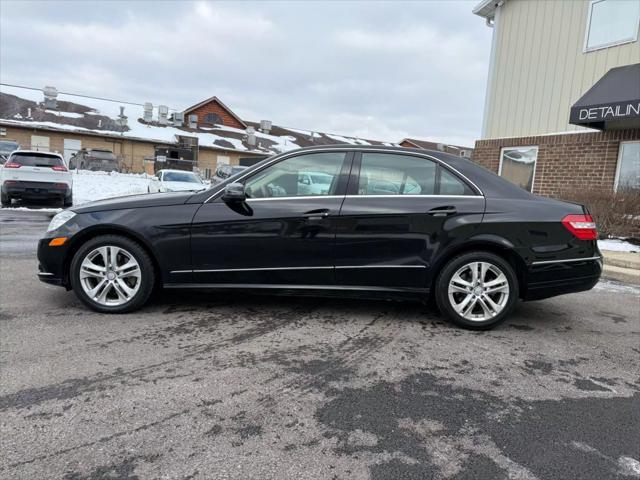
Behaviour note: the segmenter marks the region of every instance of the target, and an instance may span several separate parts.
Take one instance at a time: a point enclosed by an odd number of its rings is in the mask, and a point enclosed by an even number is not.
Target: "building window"
[[[586,52],[624,43],[637,41],[640,18],[640,2],[632,0],[592,0],[589,7],[589,12],[587,20],[585,39],[585,48]]]
[[[209,113],[204,116],[204,123],[211,124],[222,124],[222,120],[221,120],[220,116],[214,113]]]
[[[511,147],[502,149],[499,170],[499,175],[506,179],[530,192],[533,190],[533,185],[538,151],[538,147]]]
[[[640,142],[622,142],[620,146],[615,186],[615,190],[622,189],[640,189]]]

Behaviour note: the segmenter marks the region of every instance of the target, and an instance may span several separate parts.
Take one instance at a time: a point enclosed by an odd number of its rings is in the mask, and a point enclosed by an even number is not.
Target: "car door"
[[[333,252],[337,219],[346,189],[353,154],[343,151],[298,154],[282,158],[238,179],[243,184],[248,197],[244,203],[225,203],[220,195],[203,204],[194,217],[192,229],[192,257],[194,282],[202,284],[253,285],[257,286],[290,285],[335,285]],[[321,171],[332,177],[331,187],[322,194],[309,194],[298,181],[309,171]]]
[[[469,236],[482,217],[485,202],[479,191],[442,163],[419,155],[365,151],[356,155],[337,227],[336,240],[336,281],[338,285],[422,289],[426,288],[428,271],[438,253],[452,243]]]

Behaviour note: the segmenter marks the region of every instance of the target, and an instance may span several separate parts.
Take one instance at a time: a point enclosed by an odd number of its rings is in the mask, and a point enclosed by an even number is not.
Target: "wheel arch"
[[[70,289],[70,267],[74,256],[83,244],[92,239],[104,235],[118,235],[129,239],[139,244],[149,256],[152,261],[153,267],[156,273],[156,283],[161,283],[162,271],[158,260],[149,243],[139,234],[119,225],[104,224],[89,228],[73,236],[70,243],[63,263],[64,281],[64,285]]]
[[[508,262],[514,270],[518,281],[519,296],[522,297],[526,289],[526,263],[516,251],[514,245],[508,240],[502,237],[495,235],[478,235],[449,249],[440,256],[430,269],[429,282],[429,296],[432,300],[435,292],[434,284],[440,273],[446,264],[453,258],[462,254],[474,251],[485,251],[499,256]]]

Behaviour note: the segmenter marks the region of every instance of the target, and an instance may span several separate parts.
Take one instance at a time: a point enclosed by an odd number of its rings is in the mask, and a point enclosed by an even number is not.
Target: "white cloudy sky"
[[[472,146],[480,132],[491,37],[491,30],[471,11],[476,2],[450,0],[402,2],[398,1],[352,2],[325,1],[247,2],[133,2],[115,1],[93,2],[33,2],[0,0],[0,82],[40,87],[54,85],[61,91],[97,95],[126,101],[164,103],[180,109],[216,94],[241,117],[251,120],[269,119],[280,125],[393,141],[409,136]]]

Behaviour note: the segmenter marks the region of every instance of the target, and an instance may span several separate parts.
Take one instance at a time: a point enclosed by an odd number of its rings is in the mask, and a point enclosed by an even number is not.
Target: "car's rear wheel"
[[[505,320],[514,307],[518,297],[518,281],[513,268],[506,260],[497,255],[487,252],[478,251],[463,254],[452,259],[444,266],[436,282],[435,298],[438,306],[442,313],[455,324],[466,328],[480,330],[492,328]]]
[[[152,292],[155,280],[155,274],[152,261],[144,249],[136,242],[118,235],[104,235],[92,239],[80,247],[74,256],[71,264],[70,275],[72,287],[81,301],[96,311],[114,313],[130,312],[143,306]]]
[[[7,207],[11,206],[11,199],[8,195],[2,194],[0,194],[0,202],[2,207]]]
[[[73,204],[73,197],[71,193],[69,196],[64,197],[63,202],[63,206],[66,208],[71,207]]]

